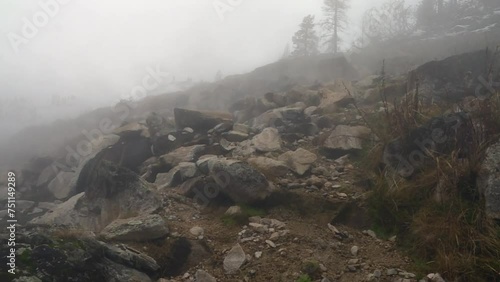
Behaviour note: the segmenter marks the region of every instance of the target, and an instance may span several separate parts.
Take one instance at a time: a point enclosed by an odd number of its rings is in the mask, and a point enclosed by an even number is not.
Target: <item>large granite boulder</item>
[[[117,219],[103,229],[101,234],[106,240],[129,241],[147,241],[161,238],[168,234],[168,230],[166,223],[160,215],[155,214],[151,215],[146,215],[124,219]]]
[[[210,158],[208,161],[208,167],[210,175],[219,187],[220,191],[237,203],[252,203],[257,201],[266,199],[272,192],[272,188],[266,177],[253,167],[248,164],[239,161],[221,158]]]
[[[151,214],[157,210],[162,206],[162,202],[153,185],[146,182],[133,172],[125,168],[117,166],[111,162],[105,161],[96,162],[91,161],[84,168],[79,176],[76,187],[76,192],[79,193],[61,204],[50,213],[45,214],[40,217],[33,219],[31,223],[37,225],[55,225],[72,226],[93,231],[100,231],[110,223],[116,219],[121,218],[127,218],[133,216]]]
[[[322,148],[330,152],[338,154],[340,156],[356,150],[363,150],[363,141],[367,139],[372,131],[368,128],[363,126],[356,126],[338,125],[326,139],[323,144]]]
[[[308,171],[309,171],[313,163],[317,161],[317,155],[304,149],[300,148],[295,151],[289,151],[279,156],[278,160],[282,161],[296,173],[299,175],[304,175]]]
[[[185,128],[192,128],[196,132],[203,132],[205,133],[219,124],[226,122],[233,122],[232,114],[225,112],[217,112],[199,111],[177,108],[175,108],[174,111],[176,127],[179,131]]]

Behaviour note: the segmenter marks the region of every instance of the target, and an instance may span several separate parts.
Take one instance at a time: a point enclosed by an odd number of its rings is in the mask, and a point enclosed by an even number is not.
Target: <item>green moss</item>
[[[297,282],[312,282],[312,279],[308,276],[310,275],[305,274],[303,275],[302,275],[298,278]]]
[[[241,210],[241,214],[229,215],[223,215],[221,218],[222,223],[227,226],[243,225],[248,223],[248,218],[250,217],[257,216],[264,217],[267,213],[264,209],[247,205],[240,205]]]
[[[309,276],[313,277],[317,275],[320,271],[320,267],[318,262],[317,261],[309,260],[308,261],[304,261],[302,265],[302,272],[304,272],[309,278]]]

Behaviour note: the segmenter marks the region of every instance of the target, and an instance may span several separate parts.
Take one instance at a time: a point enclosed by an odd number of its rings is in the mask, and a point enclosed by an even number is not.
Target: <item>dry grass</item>
[[[482,102],[477,100],[470,114],[470,127],[471,141],[465,143],[465,157],[458,148],[446,155],[431,155],[430,163],[409,179],[400,178],[379,166],[383,149],[382,145],[374,147],[364,162],[376,175],[374,179],[375,185],[374,191],[368,200],[376,223],[374,229],[386,236],[397,234],[400,246],[419,264],[414,267],[423,274],[431,272],[441,272],[449,281],[500,281],[500,225],[486,216],[484,209],[484,201],[476,186],[476,179],[486,148],[500,136],[500,97],[498,92]],[[423,106],[417,91],[408,95],[400,103],[395,102],[394,110],[384,112],[382,118],[387,125],[383,130],[377,129],[373,131],[380,135],[379,140],[384,143],[397,137],[404,137],[430,119],[452,109],[452,106],[446,107],[434,105]]]

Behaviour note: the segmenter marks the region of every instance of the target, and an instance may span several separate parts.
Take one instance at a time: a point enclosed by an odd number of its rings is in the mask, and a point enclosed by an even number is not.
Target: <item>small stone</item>
[[[377,237],[374,231],[370,230],[366,230],[362,232],[364,233],[363,234],[367,235],[375,239],[377,238]]]
[[[360,259],[351,259],[348,261],[348,265],[353,265],[358,264],[359,260]]]
[[[264,233],[268,232],[268,227],[264,225],[263,224],[250,222],[249,225],[250,228],[255,231],[260,233]]]
[[[376,278],[380,278],[382,274],[380,270],[376,269],[378,270],[375,270],[373,274]]]
[[[229,207],[225,213],[227,215],[238,215],[242,213],[241,207],[237,206],[233,206]]]
[[[328,270],[324,264],[319,264],[319,266],[321,270],[321,271],[326,272]]]
[[[335,234],[340,234],[340,231],[334,226],[329,223],[327,224],[329,225],[327,225],[330,230]]]
[[[258,216],[251,216],[253,217],[249,217],[249,219],[248,219],[250,223],[259,223],[259,225],[262,221],[262,218]]]
[[[359,247],[357,246],[353,246],[350,251],[352,252],[350,253],[354,256],[357,256],[358,255]]]
[[[204,234],[204,229],[201,227],[197,226],[190,228],[190,233],[195,236],[197,237],[205,235]]]
[[[394,269],[390,268],[392,269],[387,269],[386,271],[386,275],[391,276],[399,274],[397,273],[399,272],[395,269]]]
[[[266,240],[265,242],[270,246],[273,248],[276,248],[276,244],[270,240]]]
[[[261,251],[257,251],[257,253],[256,251],[254,255],[255,257],[255,258],[259,259],[262,255],[263,252]]]

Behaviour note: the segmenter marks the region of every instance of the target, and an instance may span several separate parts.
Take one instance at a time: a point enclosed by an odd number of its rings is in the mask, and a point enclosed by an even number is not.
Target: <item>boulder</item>
[[[39,176],[37,181],[36,184],[37,187],[41,187],[46,185],[56,176],[56,172],[57,172],[52,166],[48,166],[44,169],[43,169]]]
[[[117,219],[103,229],[101,234],[106,240],[127,241],[147,241],[161,238],[168,234],[168,229],[165,222],[161,216],[156,214],[151,215],[147,215],[124,219]]]
[[[227,132],[226,132],[221,135],[223,138],[230,142],[241,142],[248,139],[249,137],[250,136],[246,133],[245,133],[238,131],[233,131],[235,130]]]
[[[477,179],[477,186],[480,193],[484,196],[485,202],[485,207],[487,215],[495,219],[500,220],[500,147],[500,141],[490,146],[486,151],[485,158],[482,163]]]
[[[257,151],[264,152],[269,152],[278,151],[281,149],[281,145],[282,141],[279,134],[278,130],[274,128],[266,128],[259,134],[255,136],[252,140],[254,146]]]
[[[54,209],[52,213],[48,213],[32,220],[31,223],[37,225],[57,225],[72,226],[85,229],[92,231],[99,231],[110,223],[116,219],[130,217],[130,212],[133,211],[139,215],[144,215],[153,213],[162,206],[162,202],[154,186],[146,182],[133,172],[125,168],[117,166],[110,162],[103,161],[99,162],[91,162],[82,170],[77,181],[76,190],[78,194],[64,202]]]
[[[196,162],[201,155],[205,154],[206,145],[195,145],[193,146],[185,147],[181,147],[169,153],[164,155],[159,158],[161,163],[168,168],[172,168],[178,165],[182,162]]]
[[[70,172],[61,171],[49,184],[47,188],[52,194],[56,199],[63,200],[68,198],[74,195],[76,191],[76,183],[77,179],[76,177],[76,173]]]
[[[499,64],[499,60],[494,51],[479,50],[477,51],[452,56],[442,60],[429,62],[420,66],[408,74],[408,90],[416,89],[417,80],[419,84],[419,94],[430,99],[440,99],[452,102],[457,102],[468,96],[478,96],[487,97],[492,95],[485,85],[489,75],[498,73],[500,69]],[[498,87],[497,83],[493,83],[493,87]],[[491,70],[485,65],[492,65]],[[479,78],[483,77],[483,83]]]
[[[233,122],[232,114],[225,112],[218,112],[198,111],[178,108],[174,108],[174,112],[176,127],[179,130],[187,127],[191,128],[196,132],[203,132],[205,133],[216,126],[221,123],[228,122]]]
[[[266,177],[257,170],[248,164],[234,160],[224,159],[218,159],[212,158],[208,160],[208,165],[212,179],[217,183],[221,191],[235,202],[238,203],[250,203],[265,199],[271,194],[272,188]]]
[[[345,89],[343,90],[334,91],[324,88],[319,91],[321,98],[320,104],[317,109],[323,113],[334,113],[350,104],[354,102],[354,99],[348,93]]]
[[[181,184],[187,180],[196,176],[200,173],[199,172],[195,163],[182,162],[167,173],[161,173],[157,175],[155,183],[158,187],[159,190],[164,189],[169,187],[173,187]]]
[[[203,270],[199,269],[200,270],[197,270],[195,274],[195,278],[196,282],[216,282],[217,280],[211,275],[207,272]]]
[[[253,122],[253,127],[260,130],[270,127],[277,128],[281,131],[286,131],[286,127],[293,124],[299,124],[297,123],[307,122],[304,112],[305,107],[301,104],[302,105],[293,105],[286,107],[279,108],[267,111],[255,118]]]
[[[140,136],[148,138],[150,137],[150,134],[147,126],[143,124],[136,122],[132,122],[120,127],[115,129],[112,134],[118,135],[118,136],[127,138],[128,137]]]
[[[303,175],[310,169],[312,164],[317,161],[317,155],[306,150],[301,148],[300,148],[295,151],[289,151],[279,156],[278,160],[282,161],[289,167],[299,175]]]
[[[262,157],[255,157],[247,160],[248,163],[264,174],[267,178],[272,179],[286,175],[288,173],[289,169],[285,162],[276,160],[270,158]]]
[[[362,126],[354,126],[338,125],[333,131],[326,139],[322,147],[327,150],[332,151],[337,151],[341,154],[345,154],[351,151],[356,150],[362,150],[363,140],[365,139],[370,135],[371,131],[369,128]]]
[[[166,135],[171,131],[175,131],[175,127],[174,125],[169,123],[166,118],[159,114],[154,112],[151,112],[146,119],[146,124],[148,128],[149,135],[151,136],[154,141],[155,137]]]

